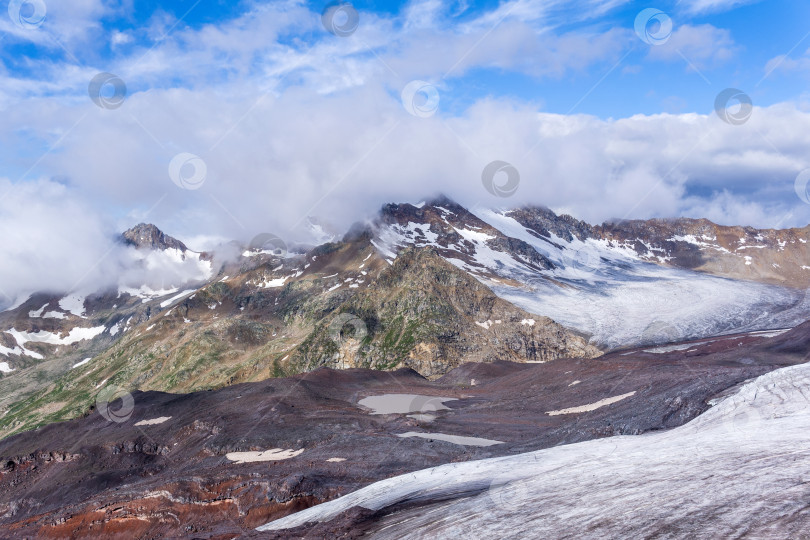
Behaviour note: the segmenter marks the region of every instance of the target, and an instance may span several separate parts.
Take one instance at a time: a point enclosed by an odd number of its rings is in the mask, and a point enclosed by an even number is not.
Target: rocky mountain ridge
[[[340,368],[361,367],[388,370],[408,367],[434,379],[466,361],[546,361],[560,357],[593,357],[602,353],[583,338],[549,319],[526,312],[497,297],[486,286],[441,258],[434,248],[412,248],[388,263],[375,249],[369,235],[361,230],[346,236],[345,241],[322,245],[302,255],[279,256],[249,249],[238,261],[225,263],[216,276],[202,286],[154,300],[129,297],[127,307],[140,315],[130,315],[117,340],[78,342],[71,346],[81,351],[99,350],[81,362],[57,357],[25,365],[14,363],[14,371],[0,379],[0,389],[10,389],[3,400],[4,412],[0,417],[0,432],[5,434],[84,414],[101,387],[114,386],[130,390],[193,391],[305,372],[322,367]],[[49,385],[35,383],[50,366]],[[104,310],[87,313],[88,317],[99,317]],[[101,325],[101,333],[112,336],[107,326]]]
[[[685,256],[651,262],[628,245],[623,228],[604,229],[538,207],[502,212],[468,210],[445,197],[421,204],[386,204],[374,222],[351,229],[341,241],[327,243],[299,254],[247,249],[235,260],[221,261],[196,253],[152,225],[141,224],[122,235],[141,258],[164,257],[179,264],[208,269],[203,280],[80,295],[34,295],[19,307],[0,314],[0,435],[83,414],[101,387],[111,385],[140,390],[192,391],[304,372],[320,367],[392,369],[408,367],[434,379],[468,360],[541,362],[564,356],[592,357],[601,353],[594,345],[611,348],[710,336],[722,333],[792,327],[810,315],[810,300],[793,289],[718,277],[686,269]],[[661,238],[686,234],[694,224],[686,220],[676,229],[666,223],[621,225],[640,232],[652,228]],[[801,235],[794,231],[796,242],[784,244],[784,251],[800,255]]]

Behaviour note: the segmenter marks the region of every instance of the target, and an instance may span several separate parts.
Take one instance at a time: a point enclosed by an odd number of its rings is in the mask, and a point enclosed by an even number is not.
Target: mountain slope
[[[558,537],[561,530],[575,538],[640,537],[715,538],[719,537],[804,538],[810,524],[805,479],[810,472],[810,455],[806,438],[810,417],[807,396],[810,391],[810,365],[802,364],[766,374],[732,392],[697,419],[671,431],[640,436],[622,436],[556,447],[531,453],[479,461],[454,463],[384,480],[346,496],[258,528],[267,533],[299,534],[318,521],[329,523],[318,529],[336,535],[359,530],[366,537],[383,539],[488,536],[525,536]]]
[[[132,266],[123,270],[117,291],[34,295],[24,304],[0,315],[0,435],[83,414],[105,384],[144,390],[191,391],[297,373],[320,367],[414,368],[424,375],[436,378],[466,360],[544,361],[563,356],[593,356],[599,353],[592,345],[617,348],[715,336],[719,334],[791,327],[810,317],[810,298],[800,289],[712,275],[687,269],[717,250],[703,245],[689,247],[691,255],[663,256],[650,263],[618,235],[625,228],[648,236],[648,242],[707,231],[660,225],[618,224],[608,231],[536,206],[510,211],[468,210],[444,197],[427,203],[386,205],[370,227],[356,227],[340,242],[327,243],[305,252],[275,253],[247,247],[232,261],[216,261],[207,254],[195,253],[154,226],[141,224],[121,236],[130,251]],[[800,231],[774,233],[776,239],[793,235],[795,242],[776,240],[785,257],[801,257],[804,249]],[[756,269],[765,266],[771,253],[766,248],[750,250]]]
[[[432,248],[412,248],[401,253],[393,264],[368,286],[336,310],[338,318],[343,314],[361,318],[368,333],[356,350],[338,350],[338,345],[328,332],[337,317],[326,317],[319,331],[308,337],[299,350],[310,369],[323,363],[322,359],[333,353],[340,355],[339,365],[346,367],[363,367],[386,368],[409,367],[428,377],[441,375],[465,361],[491,362],[498,360],[529,361],[546,361],[563,356],[592,357],[600,355],[599,351],[548,318],[534,316],[500,299],[478,281],[449,264]]]
[[[399,250],[413,246],[433,246],[448,261],[479,279],[501,297],[532,313],[548,316],[560,323],[590,336],[593,343],[609,348],[710,336],[723,333],[791,327],[810,317],[810,300],[800,281],[790,282],[790,287],[749,280],[736,279],[672,265],[666,257],[651,262],[626,243],[602,235],[603,228],[591,226],[568,216],[557,216],[549,210],[533,207],[507,211],[476,210],[471,212],[443,198],[436,201],[414,205],[387,205],[375,225],[375,244],[384,256],[393,258]],[[805,244],[800,236],[810,234],[810,229],[779,233],[796,239],[784,245],[785,255],[799,261],[804,256]],[[744,266],[746,256],[754,258],[757,268],[771,264],[768,250],[755,249],[737,257]],[[707,261],[713,250],[704,246],[691,246],[704,251]]]
[[[272,537],[272,532],[252,533],[253,528],[320,503],[344,503],[342,497],[376,481],[439,465],[495,457],[518,461],[518,454],[539,450],[560,451],[574,443],[600,438],[607,445],[619,440],[611,435],[655,433],[681,425],[708,409],[717,396],[755,376],[808,360],[810,325],[774,337],[740,335],[669,351],[613,353],[594,359],[562,359],[536,364],[496,362],[464,364],[437,381],[428,381],[408,369],[393,371],[320,369],[296,376],[235,385],[217,390],[182,395],[134,391],[131,403],[106,403],[82,417],[0,440],[0,529],[15,537],[58,538],[198,537]],[[337,533],[359,534],[369,522],[348,520],[325,527],[281,532],[280,537],[336,537]],[[407,395],[398,412],[378,413],[367,399],[393,395]],[[613,481],[643,481],[648,478],[636,468],[631,475],[613,475]],[[670,452],[665,457],[695,460],[694,453]],[[444,477],[441,485],[451,486],[467,477]],[[476,438],[459,440],[443,441],[442,434]],[[508,468],[503,473],[525,474],[532,469]],[[585,411],[549,414],[590,404]],[[616,396],[625,396],[599,407],[593,405]],[[475,439],[498,442],[480,447]],[[568,471],[577,472],[576,459]]]
[[[706,219],[683,219],[628,221],[605,224],[595,229],[596,234],[609,242],[632,249],[643,259],[729,278],[749,280],[804,289],[810,287],[810,228],[777,230],[769,229],[760,230],[749,227],[733,227],[717,225]]]
[[[6,410],[0,418],[0,436],[85,414],[103,387],[120,387],[127,390],[194,391],[303,372],[320,367],[372,367],[378,369],[415,368],[425,376],[438,377],[464,361],[545,361],[564,356],[594,357],[602,353],[578,336],[544,317],[533,316],[501,300],[482,284],[440,258],[429,248],[418,248],[404,254],[391,265],[377,255],[366,233],[348,237],[346,242],[326,244],[307,253],[282,259],[272,255],[251,255],[224,267],[220,275],[203,287],[186,291],[153,307],[146,320],[88,362],[74,367],[63,363],[54,378],[6,401]],[[21,376],[35,377],[33,368],[8,377],[8,385]]]

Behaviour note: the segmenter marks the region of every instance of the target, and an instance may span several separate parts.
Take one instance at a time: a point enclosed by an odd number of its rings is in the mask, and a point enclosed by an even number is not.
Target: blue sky
[[[266,230],[296,238],[312,215],[343,229],[391,201],[414,201],[441,191],[472,207],[538,204],[596,223],[609,219],[687,216],[767,228],[810,224],[810,206],[796,192],[798,174],[810,167],[810,94],[806,91],[810,69],[810,4],[801,1],[681,0],[649,3],[623,0],[551,0],[354,2],[360,20],[356,30],[343,37],[328,32],[321,19],[326,3],[280,1],[11,0],[0,12],[0,110],[0,225],[19,241],[5,246],[6,260],[38,260],[31,250],[47,244],[57,257],[60,244],[99,243],[96,229],[108,237],[139,221],[150,221],[202,248],[222,239],[248,239]],[[494,160],[507,161],[520,172],[520,187],[511,198],[498,198],[482,188],[481,171]],[[647,8],[656,8],[673,26],[659,45],[646,44],[634,29],[636,18]],[[715,114],[715,98],[727,88],[736,88],[749,97],[754,109],[735,125],[735,101]],[[101,79],[127,87],[116,102],[109,83],[95,96],[88,95],[91,81]]]
[[[632,30],[635,17],[642,8],[655,7],[671,15],[676,33],[685,26],[716,29],[724,43],[683,44],[666,54],[651,57],[650,46],[636,39],[626,39],[609,54],[561,73],[541,73],[530,67],[532,58],[524,58],[525,64],[513,66],[485,65],[455,71],[447,76],[443,110],[460,112],[482,96],[508,97],[539,104],[546,111],[560,113],[581,112],[607,118],[662,112],[710,112],[717,92],[730,85],[746,90],[760,107],[800,97],[805,90],[808,74],[778,70],[766,77],[768,62],[790,51],[795,59],[810,49],[805,22],[810,16],[810,4],[798,1],[776,0],[753,2],[702,2],[715,6],[700,9],[701,2],[669,1],[654,2],[591,2],[616,7],[603,9],[588,8],[589,2],[563,2],[550,8],[549,13],[534,25],[539,31],[553,33],[560,38],[567,35],[599,35],[614,29]],[[63,49],[51,37],[33,44],[30,33],[4,36],[3,65],[10,75],[34,79],[44,75],[40,63],[95,66],[102,68],[149,49],[167,32],[200,31],[249,15],[261,2],[227,2],[215,0],[163,2],[150,1],[98,2],[102,7],[82,22],[88,25],[73,45],[63,40]],[[498,1],[446,3],[437,13],[437,30],[452,33],[498,9]],[[357,2],[353,4],[361,15],[361,24],[375,24],[373,18],[383,18],[401,32],[414,2]],[[332,37],[312,22],[326,3],[304,2],[314,19],[291,27],[279,36],[279,41],[306,47]],[[193,86],[200,82],[179,77],[145,81],[131,80],[129,86],[134,93],[158,86]],[[51,23],[58,26],[57,14],[47,18],[39,34],[46,34]],[[228,72],[208,66],[214,79]],[[374,49],[384,57],[388,43]],[[374,53],[367,49],[354,56],[369,57]],[[478,47],[485,49],[489,46],[485,38]],[[718,59],[719,51],[726,51],[727,56]],[[56,29],[50,33],[61,37]]]

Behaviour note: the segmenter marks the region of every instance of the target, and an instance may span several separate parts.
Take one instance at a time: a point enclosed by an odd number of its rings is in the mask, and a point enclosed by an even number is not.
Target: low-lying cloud
[[[551,114],[541,100],[491,96],[460,75],[484,69],[511,71],[538,79],[567,77],[592,69],[619,77],[618,61],[641,44],[630,28],[587,27],[562,31],[558,27],[570,2],[506,1],[489,13],[448,26],[448,12],[434,1],[412,2],[402,21],[364,12],[362,25],[349,40],[327,35],[308,45],[295,36],[319,31],[320,18],[299,1],[257,3],[245,14],[217,25],[169,30],[179,21],[155,16],[149,28],[109,31],[112,57],[86,63],[43,61],[29,74],[0,72],[0,105],[5,119],[0,129],[0,159],[22,176],[0,182],[0,231],[4,231],[0,272],[0,300],[10,301],[23,293],[42,289],[70,291],[92,282],[116,284],[130,261],[115,240],[121,231],[141,221],[152,222],[198,249],[210,248],[214,238],[248,241],[261,232],[272,232],[292,242],[306,239],[307,217],[315,216],[341,230],[370,216],[385,202],[416,201],[441,192],[470,207],[544,205],[589,221],[676,216],[706,217],[722,223],[774,228],[808,224],[810,209],[794,195],[793,180],[809,164],[810,114],[793,102],[755,108],[749,121],[739,127],[724,123],[711,111],[712,93],[702,113],[641,115],[608,119],[582,114]],[[677,27],[670,43],[643,55],[649,60],[680,61],[685,50],[696,69],[710,69],[739,50],[730,33],[709,25]],[[108,34],[96,19],[124,4],[85,0],[73,26],[55,10],[54,33],[78,53],[88,41]],[[112,71],[123,78],[130,93],[120,108],[99,108],[87,96],[87,83],[100,71]],[[520,186],[512,198],[496,198],[482,186],[482,170],[496,159],[512,164],[520,173]],[[436,113],[415,117],[401,104],[401,90],[414,78],[434,84],[440,99]],[[204,164],[205,180],[189,189],[170,177],[169,165],[180,154],[197,155]],[[624,2],[586,1],[582,19],[605,13]],[[714,9],[733,2],[686,2],[692,10]],[[178,280],[173,268],[155,272],[161,282]],[[143,33],[164,38],[144,47]],[[57,47],[38,33],[35,45]],[[135,272],[130,282],[148,278]]]

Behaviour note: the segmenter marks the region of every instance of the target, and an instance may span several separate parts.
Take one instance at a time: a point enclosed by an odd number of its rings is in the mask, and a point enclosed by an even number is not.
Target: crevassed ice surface
[[[440,466],[381,481],[350,494],[265,525],[259,530],[279,530],[331,519],[356,505],[376,511],[403,502],[434,502],[428,506],[404,508],[380,520],[371,538],[632,538],[649,537],[674,538],[806,538],[810,527],[810,370],[807,364],[774,371],[742,386],[740,390],[688,424],[666,432],[634,436],[621,436],[556,447],[521,455]]]
[[[532,313],[547,316],[562,324],[589,334],[593,342],[609,347],[656,343],[711,336],[726,333],[797,326],[810,316],[810,299],[807,292],[771,285],[727,279],[685,270],[667,268],[640,260],[633,250],[609,246],[606,242],[592,239],[583,242],[575,238],[571,242],[552,236],[551,241],[538,238],[512,218],[494,211],[476,210],[477,217],[510,236],[523,240],[554,262],[558,268],[543,274],[529,271],[524,265],[500,264],[497,272],[525,284],[525,288],[487,283],[497,295]],[[491,260],[482,260],[482,264],[492,267]],[[487,249],[481,251],[490,259]],[[566,286],[552,282],[550,277]]]

